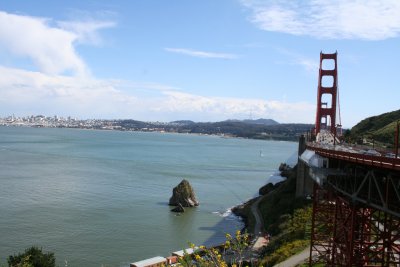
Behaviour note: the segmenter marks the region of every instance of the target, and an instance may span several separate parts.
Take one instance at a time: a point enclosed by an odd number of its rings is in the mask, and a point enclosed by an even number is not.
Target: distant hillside
[[[240,121],[234,121],[227,121],[211,123],[198,123],[187,125],[183,125],[179,127],[178,131],[183,132],[203,134],[224,134],[239,137],[259,139],[291,140],[298,140],[299,136],[310,130],[314,126],[310,124],[279,124],[269,125],[253,123],[248,123]]]
[[[350,134],[353,139],[368,138],[385,143],[389,144],[393,144],[393,140],[395,131],[396,124],[400,119],[400,110],[386,113],[377,116],[373,116],[365,119],[360,122],[351,129],[351,134]]]
[[[272,119],[267,119],[259,118],[261,119],[251,120],[253,119],[237,120],[228,120],[224,122],[242,122],[247,124],[251,124],[268,125],[275,125],[279,124],[278,122]]]
[[[178,121],[174,121],[170,122],[171,124],[184,125],[190,125],[195,124],[195,122],[190,120],[176,120]]]
[[[281,124],[271,119],[259,119],[255,120],[232,120],[217,122],[195,122],[188,120],[180,120],[167,123],[153,122],[145,122],[134,120],[119,120],[107,122],[107,125],[116,129],[124,131],[157,131],[181,133],[188,133],[214,135],[219,135],[227,137],[239,137],[256,139],[297,141],[299,136],[309,131],[314,126],[310,124]]]

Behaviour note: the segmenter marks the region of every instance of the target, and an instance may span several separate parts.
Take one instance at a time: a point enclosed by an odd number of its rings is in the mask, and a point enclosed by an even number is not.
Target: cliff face
[[[194,191],[192,187],[188,181],[184,179],[174,188],[173,189],[173,194],[169,201],[169,205],[174,206],[179,206],[179,204],[183,206],[184,207],[191,207],[198,206],[199,204],[198,200],[196,198]]]

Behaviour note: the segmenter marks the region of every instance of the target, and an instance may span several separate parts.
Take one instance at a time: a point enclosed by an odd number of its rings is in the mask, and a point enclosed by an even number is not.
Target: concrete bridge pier
[[[313,181],[309,174],[309,168],[306,163],[300,160],[298,160],[297,167],[296,189],[296,197],[303,197],[310,196],[312,195],[313,185]],[[300,157],[306,149],[306,143],[304,135],[301,135],[300,139],[299,137],[298,157]]]

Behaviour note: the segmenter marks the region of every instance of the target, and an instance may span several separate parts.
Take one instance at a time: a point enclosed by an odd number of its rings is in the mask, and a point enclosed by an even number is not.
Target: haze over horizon
[[[114,4],[107,1],[52,1],[30,2],[18,0],[0,3],[0,118],[9,115],[23,116],[40,114],[105,119],[132,119],[146,121],[173,121],[177,120],[210,121],[257,118],[273,119],[281,123],[314,123],[316,104],[319,53],[338,53],[339,89],[342,124],[347,129],[366,117],[399,109],[400,92],[397,79],[400,62],[400,2],[396,0],[330,1],[315,0],[298,3],[289,0],[271,1],[250,0],[158,1],[118,1]]]

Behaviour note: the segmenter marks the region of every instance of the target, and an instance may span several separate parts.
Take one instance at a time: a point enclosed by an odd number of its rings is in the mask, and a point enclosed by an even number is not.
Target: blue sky
[[[126,118],[155,121],[169,121],[181,119],[200,121],[216,121],[228,119],[271,118],[279,122],[314,123],[315,115],[320,50],[326,53],[338,52],[339,89],[342,125],[349,128],[365,117],[399,109],[400,89],[400,0],[329,1],[319,0],[302,1],[280,0],[269,1],[253,0],[219,0],[185,1],[181,0],[111,1],[31,1],[15,0],[0,2],[0,117],[11,115],[23,116],[35,114],[70,116],[81,118]]]

